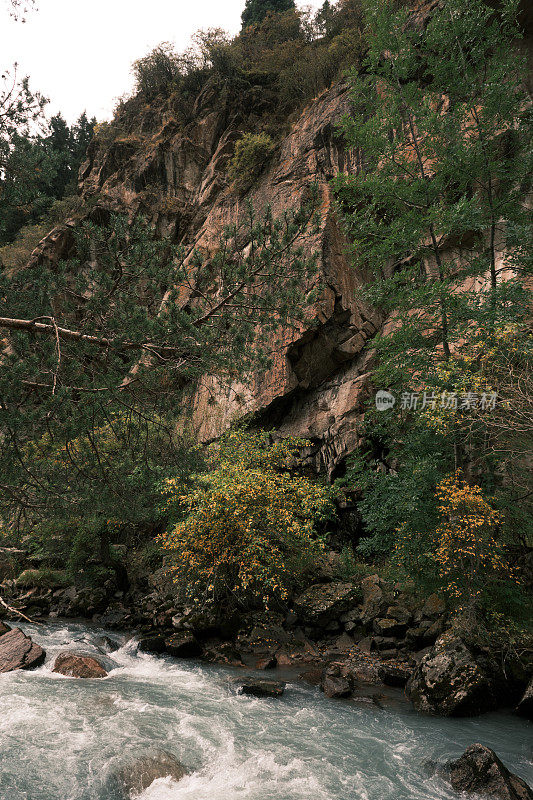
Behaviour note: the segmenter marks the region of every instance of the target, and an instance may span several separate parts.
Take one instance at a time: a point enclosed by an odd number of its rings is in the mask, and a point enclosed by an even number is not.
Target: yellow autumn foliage
[[[211,470],[198,478],[194,490],[185,491],[176,479],[164,482],[163,492],[169,509],[178,508],[182,515],[173,527],[160,537],[167,554],[167,562],[176,579],[194,599],[220,600],[227,597],[239,601],[260,599],[266,604],[274,597],[284,600],[312,559],[319,555],[323,545],[315,530],[315,523],[331,510],[330,489],[297,473],[295,457],[299,449],[309,443],[292,438],[270,444],[266,434],[238,429],[228,433],[217,446],[212,448],[209,459]]]
[[[509,564],[505,546],[501,540],[501,514],[492,507],[479,486],[468,484],[461,472],[458,470],[445,478],[437,485],[435,494],[439,521],[434,531],[411,534],[405,529],[398,530],[397,556],[401,559],[414,543],[414,549],[424,553],[427,566],[434,565],[441,588],[454,603],[469,603],[484,596],[492,585],[503,580],[517,582],[513,568]],[[417,538],[420,542],[417,548]]]

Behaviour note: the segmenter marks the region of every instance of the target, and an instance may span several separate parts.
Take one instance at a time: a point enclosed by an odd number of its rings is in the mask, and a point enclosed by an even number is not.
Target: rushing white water
[[[244,672],[138,653],[132,640],[110,655],[115,665],[106,679],[78,680],[51,673],[51,666],[58,651],[68,649],[94,651],[99,636],[106,632],[74,624],[45,627],[21,626],[47,650],[47,661],[39,670],[0,675],[0,800],[109,800],[106,776],[125,759],[158,747],[173,753],[194,771],[177,784],[168,778],[157,780],[142,794],[142,800],[457,800],[457,795],[424,770],[424,760],[457,757],[469,744],[480,742],[494,748],[507,766],[531,783],[533,778],[531,725],[510,715],[496,714],[468,720],[446,720],[417,715],[406,704],[386,709],[327,699],[315,689],[291,682],[281,699],[258,699],[235,694],[234,680]]]

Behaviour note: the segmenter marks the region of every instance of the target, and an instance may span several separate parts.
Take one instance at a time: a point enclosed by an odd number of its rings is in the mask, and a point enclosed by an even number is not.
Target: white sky
[[[21,74],[30,75],[30,86],[49,97],[48,116],[60,111],[70,124],[84,111],[100,120],[110,118],[117,98],[132,90],[131,64],[163,41],[173,42],[178,50],[186,49],[194,31],[202,28],[221,27],[234,35],[240,28],[240,17],[246,0],[109,0],[38,0],[38,10],[31,13],[24,24],[10,20],[5,2],[0,0],[0,68],[4,69],[17,60]],[[323,0],[307,0],[299,5],[319,7]]]

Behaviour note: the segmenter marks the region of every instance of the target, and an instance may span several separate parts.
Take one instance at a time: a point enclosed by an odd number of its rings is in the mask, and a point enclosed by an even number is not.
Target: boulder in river
[[[274,669],[277,665],[277,659],[275,654],[273,655],[268,655],[262,658],[259,658],[254,667],[259,670],[267,670]]]
[[[106,635],[104,635],[97,638],[95,642],[96,646],[100,649],[105,653],[111,653],[116,651],[120,649],[121,645],[119,641],[110,637]]]
[[[165,642],[165,637],[162,633],[155,631],[151,631],[143,636],[139,639],[138,649],[143,652],[157,654],[164,653],[166,649]]]
[[[82,655],[70,652],[59,653],[56,659],[52,671],[68,677],[83,678],[102,678],[109,675],[100,662],[94,657]]]
[[[351,686],[348,680],[344,677],[340,675],[330,675],[326,674],[321,684],[321,687],[326,697],[333,698],[345,698],[350,696],[352,692]]]
[[[165,639],[165,646],[166,652],[175,657],[182,658],[192,658],[200,656],[202,652],[202,648],[195,636],[190,631],[180,631]]]
[[[533,791],[523,780],[509,771],[500,760],[495,752],[481,744],[477,743],[470,746],[460,758],[447,764],[439,773],[448,780],[456,791],[501,800],[533,800]]]
[[[468,716],[490,710],[498,706],[493,679],[489,671],[480,660],[476,659],[464,641],[456,635],[448,633],[440,637],[432,648],[421,660],[410,677],[406,687],[407,693],[417,710],[444,716]]]
[[[239,694],[243,694],[258,697],[281,697],[285,688],[285,683],[276,681],[264,680],[258,680],[250,679],[242,683],[239,689]]]
[[[178,782],[189,772],[174,755],[164,750],[155,750],[144,755],[126,762],[111,776],[111,782],[115,795],[126,800],[144,791],[157,779],[169,777]]]
[[[5,631],[0,637],[0,673],[21,669],[30,669],[38,667],[44,662],[45,656],[45,652],[40,646],[35,643],[18,628]]]
[[[345,698],[351,696],[354,683],[352,677],[349,673],[342,669],[341,664],[331,664],[324,672],[321,679],[320,686],[326,697],[333,698]]]
[[[393,687],[403,688],[406,684],[410,676],[410,671],[403,667],[394,665],[380,665],[378,668],[378,673],[379,677],[385,685]]]

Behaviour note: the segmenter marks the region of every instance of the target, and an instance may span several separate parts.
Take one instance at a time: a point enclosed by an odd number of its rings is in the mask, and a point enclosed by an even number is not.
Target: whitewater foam
[[[107,777],[126,760],[157,748],[173,753],[192,772],[178,783],[168,778],[157,779],[141,796],[141,800],[299,800],[441,800],[456,800],[456,796],[440,780],[428,777],[422,767],[424,760],[456,757],[472,742],[480,741],[495,749],[509,768],[531,782],[533,773],[527,742],[528,723],[501,713],[470,720],[446,720],[416,715],[405,705],[390,710],[326,699],[317,689],[289,682],[285,695],[278,699],[252,698],[236,694],[235,681],[242,671],[138,653],[135,641],[122,637],[119,649],[108,656],[113,665],[107,678],[99,680],[76,680],[51,673],[56,654],[65,648],[101,655],[97,641],[105,634],[115,638],[117,634],[86,626],[60,624],[45,627],[21,626],[48,651],[45,664],[33,672],[10,673],[0,677],[0,800],[113,800]]]

